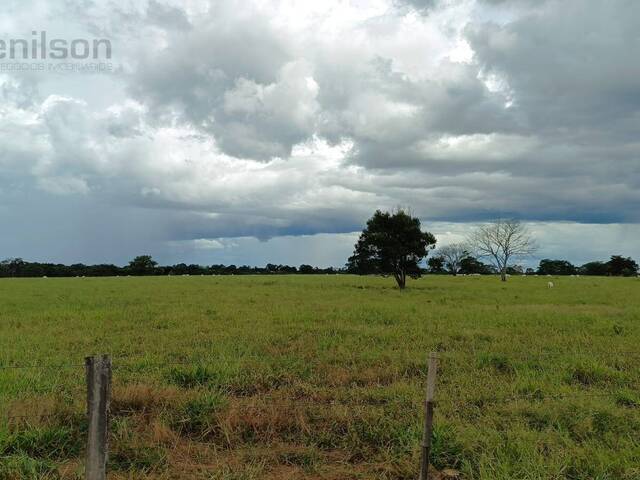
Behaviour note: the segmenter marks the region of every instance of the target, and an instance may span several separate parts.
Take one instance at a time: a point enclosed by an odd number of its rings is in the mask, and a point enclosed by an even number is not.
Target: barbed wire
[[[489,351],[460,352],[442,351],[435,351],[436,355],[441,358],[462,358],[470,356],[482,357],[483,356],[501,356],[519,359],[534,359],[539,357],[584,356],[596,356],[600,355],[611,356],[640,356],[640,351],[633,351],[584,351],[578,352],[574,351],[568,352],[544,352],[522,353],[511,352]]]
[[[499,396],[487,396],[463,399],[450,397],[440,397],[435,400],[436,403],[441,404],[476,405],[480,402],[507,403],[522,400],[533,400],[537,401],[563,399],[602,398],[619,396],[621,392],[608,392],[604,393],[584,393],[538,394],[530,394]],[[365,408],[395,406],[402,406],[408,404],[412,406],[421,406],[425,403],[422,401],[417,403],[412,401],[406,402],[399,400],[394,400],[381,402],[354,403],[339,401],[321,401],[317,402],[309,401],[299,401],[293,400],[289,402],[267,402],[263,404],[242,404],[238,407],[255,408],[263,408],[271,406],[285,406],[289,407],[299,405],[304,406],[321,407],[325,406],[334,407],[361,407]]]
[[[216,410],[220,411],[237,410],[266,410],[277,408],[290,410],[297,407],[325,409],[330,408],[365,409],[372,409],[389,407],[393,406],[400,407],[422,408],[425,402],[406,401],[393,399],[382,401],[366,402],[335,400],[308,400],[294,399],[288,400],[259,397],[253,401],[221,404]],[[482,396],[475,398],[438,397],[435,401],[436,404],[447,404],[461,406],[485,407],[484,403],[491,403],[504,404],[524,400],[533,400],[537,401],[566,399],[600,398],[617,397],[621,392],[567,392],[558,394],[530,394],[499,396]],[[24,415],[13,415],[1,417],[7,420],[25,419],[60,418],[84,414],[80,412],[57,412],[59,413]],[[151,413],[152,409],[148,410],[126,409],[114,409],[113,416],[124,416],[139,413]]]
[[[286,399],[275,397],[260,396],[251,398],[231,395],[232,399],[247,398],[248,402],[228,404],[224,408],[250,409],[289,408],[301,407],[306,408],[370,408],[409,405],[413,408],[423,403],[399,399],[385,399],[364,401],[357,399],[350,400],[321,398],[313,399],[297,397]],[[503,404],[520,401],[539,401],[561,399],[605,398],[622,395],[623,391],[595,392],[567,392],[554,394],[537,391],[522,394],[478,396],[471,398],[464,398],[458,395],[455,391],[445,390],[449,396],[438,395],[437,403],[449,405],[483,407],[487,404]],[[206,366],[206,362],[240,362],[246,360],[271,360],[275,357],[241,355],[237,357],[231,356],[148,362],[146,357],[123,356],[117,357],[113,365],[113,369],[126,368],[149,368],[154,367],[163,368],[177,366],[199,367]],[[549,356],[594,355],[604,354],[613,356],[630,355],[640,355],[640,351],[629,351],[589,352],[545,352],[525,353],[519,357],[512,353],[489,351],[470,351],[435,352],[439,358],[450,360],[467,356],[503,356],[509,358],[519,358],[532,359]],[[85,368],[84,364],[75,363],[48,365],[40,363],[16,364],[0,366],[0,370],[21,369],[56,369]],[[3,417],[8,421],[49,418],[61,415],[61,413],[38,415],[18,415]],[[84,387],[63,390],[61,395],[78,394],[85,389]],[[347,358],[335,358],[334,361],[358,361],[361,359]],[[141,363],[135,365],[119,362],[118,358]],[[219,389],[224,393],[224,384]],[[115,392],[121,387],[115,386]],[[134,408],[130,413],[137,413]]]
[[[537,393],[505,396],[482,396],[471,399],[467,398],[463,399],[452,397],[438,398],[434,401],[439,404],[477,405],[479,403],[489,402],[494,403],[508,403],[521,400],[533,400],[537,401],[561,399],[602,398],[620,396],[620,392],[589,393],[585,392],[583,393],[538,394]]]
[[[0,370],[23,369],[40,369],[44,370],[57,369],[68,369],[83,368],[86,366],[83,364],[60,364],[56,365],[34,364],[14,364],[10,365],[1,365]]]
[[[47,414],[42,414],[20,415],[13,415],[0,417],[8,421],[20,420],[31,419],[58,418],[67,417],[71,416],[82,415],[82,413],[49,413]]]
[[[253,360],[257,360],[268,363],[282,359],[313,362],[312,358],[291,355],[275,356],[271,353],[260,354],[220,355],[193,359],[175,360],[149,361],[147,356],[114,356],[112,368],[150,367],[191,366],[195,367],[214,362],[239,362]],[[521,360],[534,359],[541,357],[602,356],[614,357],[627,356],[640,357],[640,350],[604,351],[564,351],[542,352],[508,352],[485,350],[463,351],[441,351],[435,350],[436,355],[443,359],[456,359],[470,357],[504,357]],[[49,365],[42,363],[32,363],[30,364],[16,364],[0,365],[0,370],[38,369],[47,370],[85,368],[85,363],[66,363]],[[374,359],[369,358],[339,357],[330,358],[323,362],[314,362],[314,365],[324,365],[328,362],[355,363],[388,360],[414,361],[423,359],[412,356],[402,356],[387,355]]]

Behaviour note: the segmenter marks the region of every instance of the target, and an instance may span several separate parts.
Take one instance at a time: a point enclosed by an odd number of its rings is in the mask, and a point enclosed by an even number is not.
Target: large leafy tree
[[[604,276],[608,275],[609,271],[607,264],[601,261],[593,261],[587,263],[583,265],[579,268],[579,272],[584,275],[595,276]]]
[[[349,271],[362,274],[373,273],[393,275],[400,289],[405,289],[407,276],[414,278],[420,277],[421,272],[419,262],[427,255],[429,250],[435,247],[436,241],[435,237],[429,232],[422,232],[419,219],[414,217],[402,210],[391,213],[378,210],[368,221],[355,247],[354,253],[349,259],[347,265]]]
[[[624,257],[619,255],[613,255],[607,263],[608,271],[609,274],[615,276],[632,276],[637,275],[638,271],[638,264],[632,259],[628,257]]]
[[[539,264],[538,268],[537,273],[541,275],[573,275],[577,273],[577,268],[572,264],[568,261],[564,260],[560,260],[542,259]]]
[[[487,274],[496,273],[492,266],[486,264],[471,256],[465,256],[460,262],[460,268],[459,273],[464,274]]]
[[[20,258],[15,258],[11,259],[3,260],[0,264],[0,269],[3,273],[3,276],[9,276],[13,277],[16,276],[20,276],[24,274],[25,267],[27,266],[27,262],[26,262]]]
[[[137,275],[148,275],[153,274],[156,266],[157,266],[157,262],[154,261],[150,255],[142,255],[136,257],[131,261],[129,263],[129,268],[132,274]]]
[[[443,258],[439,256],[435,256],[428,259],[427,264],[429,273],[437,274],[441,274],[446,273],[445,262]]]

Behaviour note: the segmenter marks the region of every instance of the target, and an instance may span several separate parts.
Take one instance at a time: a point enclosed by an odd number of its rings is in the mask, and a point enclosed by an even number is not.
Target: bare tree
[[[518,220],[508,219],[502,219],[482,226],[470,234],[468,241],[477,256],[490,258],[500,273],[502,281],[506,281],[509,262],[512,258],[522,257],[533,254],[537,250],[537,246],[526,226]]]
[[[454,244],[447,245],[441,248],[436,252],[436,256],[442,258],[445,266],[453,275],[457,275],[461,267],[461,263],[463,259],[469,256],[468,247],[462,243],[456,243]]]

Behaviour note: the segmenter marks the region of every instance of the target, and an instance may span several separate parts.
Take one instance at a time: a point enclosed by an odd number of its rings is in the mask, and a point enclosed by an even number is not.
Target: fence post
[[[87,404],[88,432],[86,462],[86,480],[106,480],[106,469],[108,454],[108,435],[111,388],[111,358],[107,355],[86,357],[85,361],[87,390]]]
[[[434,397],[438,362],[437,354],[433,352],[429,354],[428,366],[425,409],[424,427],[422,445],[422,452],[420,476],[420,480],[429,480],[429,467],[431,448],[431,440],[432,434],[433,418],[435,403]]]

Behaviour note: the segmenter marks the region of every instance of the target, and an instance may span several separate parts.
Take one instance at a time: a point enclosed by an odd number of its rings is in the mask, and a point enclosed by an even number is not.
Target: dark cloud
[[[640,66],[633,60],[640,46],[636,22],[640,14],[640,4],[628,1],[624,8],[612,2],[595,2],[585,9],[582,1],[547,2],[545,7],[505,25],[487,23],[468,26],[467,35],[482,70],[502,76],[514,93],[516,106],[526,114],[528,127],[533,130],[568,135],[590,134],[585,129],[618,131],[625,121],[635,116],[640,106]]]
[[[408,205],[425,220],[474,222],[507,215],[547,222],[640,223],[640,142],[636,141],[640,111],[640,68],[635,60],[640,44],[636,29],[640,8],[637,3],[559,1],[393,2],[381,6],[338,2],[334,6],[274,5],[154,0],[143,2],[85,0],[55,4],[42,13],[34,3],[8,5],[17,32],[34,22],[29,9],[75,35],[101,35],[112,39],[118,62],[117,74],[100,80],[28,74],[0,74],[0,196],[4,201],[3,218],[15,225],[15,237],[0,244],[12,252],[27,244],[33,252],[50,227],[53,255],[95,248],[121,259],[149,244],[170,258],[171,245],[226,245],[222,240],[249,236],[264,240],[279,237],[355,231],[374,209]],[[111,233],[122,248],[99,240]],[[14,201],[24,192],[25,204]],[[18,220],[21,211],[31,223]],[[95,212],[104,222],[89,219]]]

